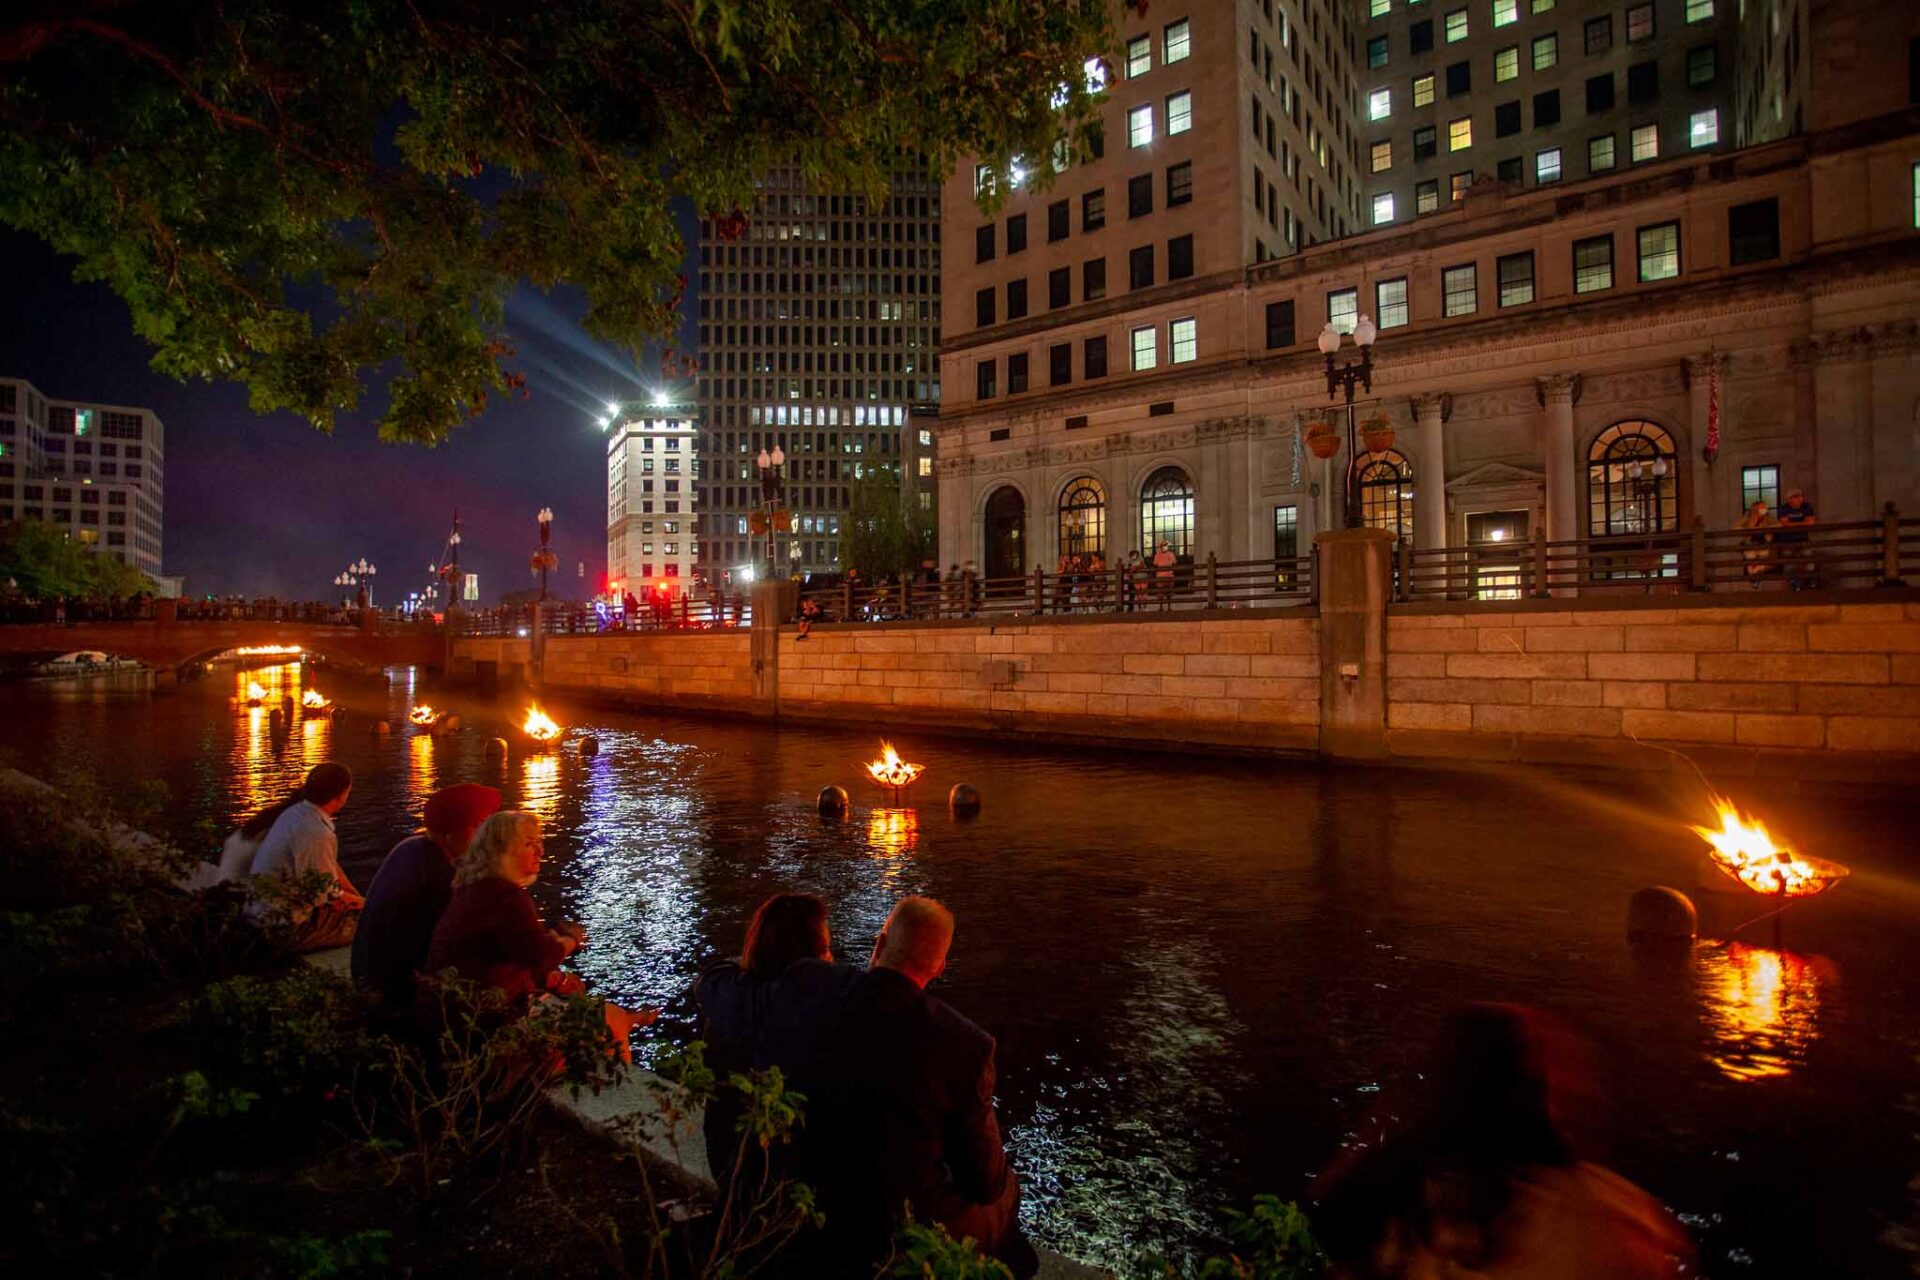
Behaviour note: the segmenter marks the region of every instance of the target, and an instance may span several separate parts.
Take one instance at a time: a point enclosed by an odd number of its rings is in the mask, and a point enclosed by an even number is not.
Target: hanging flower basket
[[[1307,446],[1317,459],[1325,460],[1330,458],[1339,450],[1340,442],[1338,433],[1328,421],[1317,420],[1307,424],[1304,435]]]
[[[552,551],[541,551],[533,554],[530,560],[530,567],[536,573],[543,569],[550,570],[557,566],[557,557]]]
[[[1362,437],[1366,447],[1370,453],[1379,454],[1391,450],[1395,437],[1395,432],[1390,420],[1384,416],[1373,416],[1360,423]]]

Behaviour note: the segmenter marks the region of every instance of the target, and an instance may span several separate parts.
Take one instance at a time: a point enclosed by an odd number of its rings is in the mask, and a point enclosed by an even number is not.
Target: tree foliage
[[[842,525],[841,562],[871,581],[914,572],[924,559],[937,556],[937,528],[931,516],[912,503],[903,503],[901,478],[895,469],[881,464],[868,471],[850,492],[848,510]]]
[[[105,600],[127,599],[152,593],[153,585],[143,572],[106,553],[95,552],[70,537],[64,528],[39,520],[21,520],[0,525],[0,586],[8,579],[15,584],[12,590],[29,599],[86,598]]]
[[[1042,157],[1060,140],[1083,154],[1095,121],[1083,61],[1104,53],[1112,25],[1107,0],[319,0],[32,0],[0,23],[0,219],[77,258],[76,278],[107,283],[127,304],[158,370],[177,377],[242,381],[256,411],[291,410],[327,430],[376,374],[387,378],[383,437],[433,443],[519,381],[503,324],[505,296],[518,281],[581,288],[589,332],[637,351],[651,339],[670,344],[686,282],[674,209],[686,203],[737,236],[759,176],[777,164],[794,166],[816,187],[884,197],[889,174],[921,162],[940,175],[971,155],[1011,176],[1016,156]],[[1045,182],[1052,166],[1028,161],[1029,181]]]

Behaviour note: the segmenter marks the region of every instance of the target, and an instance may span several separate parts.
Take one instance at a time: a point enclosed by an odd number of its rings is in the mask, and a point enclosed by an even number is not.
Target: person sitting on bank
[[[453,893],[433,932],[424,971],[429,977],[451,969],[458,978],[500,991],[521,1012],[542,994],[572,995],[584,993],[584,982],[558,966],[586,942],[585,930],[573,922],[551,929],[541,920],[527,888],[537,880],[543,849],[541,824],[535,815],[522,811],[500,811],[485,819],[453,872]],[[629,1035],[634,1026],[650,1024],[658,1018],[658,1009],[630,1010],[609,1002],[603,1007],[617,1054],[630,1061]],[[416,1002],[424,1030],[436,1028],[441,1013],[434,993],[423,983]]]
[[[816,1191],[827,1224],[820,1242],[832,1274],[852,1274],[885,1255],[904,1206],[921,1222],[938,1222],[956,1239],[969,1238],[1020,1277],[1033,1276],[1039,1261],[1017,1226],[1017,1183],[1009,1165],[993,1105],[995,1039],[924,988],[943,973],[954,930],[953,915],[930,897],[907,897],[898,902],[877,940],[867,970],[807,958],[791,963],[768,995],[755,1065],[778,1066],[809,1101],[798,1150],[801,1179]]]
[[[257,883],[266,877],[279,877],[280,884],[256,885],[256,893],[267,890],[249,904],[249,915],[257,924],[281,919],[292,928],[289,946],[298,953],[345,946],[351,941],[364,899],[341,869],[334,817],[347,803],[354,779],[347,765],[326,761],[311,770],[302,784],[298,801],[284,807],[253,855],[249,873]],[[292,882],[309,876],[327,881],[316,900],[308,902],[274,903],[274,889],[291,887]]]
[[[383,860],[370,886],[352,946],[351,966],[354,983],[376,995],[385,1011],[400,1015],[411,1009],[414,976],[423,970],[435,929],[452,895],[454,871],[481,825],[501,808],[501,793],[493,787],[468,783],[445,788],[431,795],[423,810],[424,829],[399,842]]]
[[[814,894],[782,893],[765,900],[750,917],[740,957],[713,962],[704,969],[691,992],[700,1017],[699,1037],[706,1045],[706,1063],[721,1081],[753,1069],[756,1039],[764,1022],[765,1005],[773,984],[795,961],[814,960],[830,964],[833,959],[825,900]],[[732,1167],[739,1148],[741,1101],[736,1091],[722,1089],[706,1106],[702,1120],[710,1170],[718,1181]]]

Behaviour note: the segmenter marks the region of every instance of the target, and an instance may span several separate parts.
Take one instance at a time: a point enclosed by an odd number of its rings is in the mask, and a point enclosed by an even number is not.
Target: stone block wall
[[[1302,611],[1244,619],[1199,618],[1033,621],[1014,624],[825,629],[802,641],[790,631],[782,634],[779,654],[781,715],[805,718],[864,718],[1067,736],[1279,750],[1314,750],[1318,744],[1319,698],[1318,619]]]
[[[592,636],[549,636],[545,645],[543,684],[558,692],[597,694],[646,705],[671,705],[736,711],[748,709],[753,694],[748,633],[744,630],[715,632],[656,632],[614,633]]]
[[[1720,747],[1912,755],[1920,752],[1920,603],[1733,604],[1720,598],[1618,609],[1527,607],[1488,612],[1397,611],[1388,620],[1388,734],[1391,751],[1404,755],[1528,755],[1551,739],[1556,757],[1608,760],[1607,739],[1635,747],[1632,740]]]

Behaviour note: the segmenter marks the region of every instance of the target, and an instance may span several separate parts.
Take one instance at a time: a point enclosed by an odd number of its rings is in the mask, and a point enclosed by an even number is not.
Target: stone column
[[[1444,548],[1448,541],[1448,523],[1446,507],[1446,476],[1442,427],[1446,397],[1440,393],[1425,393],[1412,398],[1419,463],[1416,479],[1415,542],[1417,547],[1430,550]]]
[[[1322,755],[1339,758],[1377,759],[1386,756],[1386,611],[1390,588],[1389,567],[1394,535],[1385,529],[1362,528],[1327,531],[1315,536],[1321,576],[1319,593],[1321,694],[1320,748]]]
[[[1689,425],[1693,447],[1703,461],[1709,428],[1711,382],[1716,372],[1725,373],[1727,366],[1727,358],[1717,352],[1684,357],[1683,363],[1689,395]],[[1722,529],[1729,527],[1738,516],[1727,509],[1725,485],[1714,483],[1711,462],[1698,474],[1700,481],[1692,486],[1692,511],[1704,519],[1709,528]],[[1681,467],[1690,472],[1692,460],[1684,456],[1679,461]],[[1721,399],[1723,425],[1725,421],[1725,389],[1723,385]]]
[[[1570,541],[1579,535],[1573,407],[1579,395],[1580,379],[1578,374],[1557,374],[1537,379],[1537,391],[1545,411],[1541,442],[1545,479],[1546,530],[1549,541]]]
[[[779,645],[781,625],[791,613],[791,594],[788,581],[780,579],[757,579],[751,586],[752,617],[749,634],[752,688],[752,710],[754,715],[777,719],[779,690]]]

